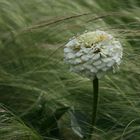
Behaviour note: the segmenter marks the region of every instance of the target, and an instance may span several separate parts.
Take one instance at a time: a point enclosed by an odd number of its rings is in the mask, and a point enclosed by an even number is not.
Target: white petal
[[[79,58],[76,58],[75,60],[75,64],[78,64],[82,62],[83,61]]]
[[[106,54],[105,54],[101,52],[100,53],[103,58],[106,58],[107,57]]]
[[[84,61],[88,61],[89,59],[89,57],[85,55],[81,56],[81,59]]]
[[[74,68],[75,71],[79,71],[84,70],[84,67],[80,65],[76,66]]]
[[[113,60],[112,60],[108,63],[107,64],[108,67],[112,67],[114,65],[115,61]]]
[[[66,57],[69,59],[74,58],[75,58],[75,55],[71,53],[68,53]]]
[[[106,55],[109,55],[110,51],[110,49],[108,48],[105,49],[104,48],[102,52]],[[108,47],[110,46],[105,46]]]
[[[87,64],[84,64],[84,66],[85,68],[90,70],[91,68],[92,70],[92,66]]]
[[[105,65],[107,64],[103,63],[95,67],[98,69],[101,69],[107,66]]]
[[[93,65],[97,66],[101,64],[102,62],[99,60],[95,62],[94,61]]]
[[[69,47],[70,47],[74,46],[78,44],[78,40],[77,39],[73,39],[71,40],[64,46]]]
[[[91,48],[82,48],[82,51],[85,53],[89,53],[90,49]]]
[[[67,53],[71,52],[73,51],[69,48],[64,48],[64,52]]]
[[[92,58],[92,55],[87,54],[87,56],[89,59]]]
[[[109,67],[106,67],[102,68],[102,71],[106,71],[110,69]]]
[[[76,56],[79,57],[84,54],[82,52],[78,52],[77,51]]]
[[[97,73],[97,69],[94,67],[91,68],[93,69],[89,70],[93,73]]]
[[[102,60],[103,62],[107,62],[111,61],[111,58],[103,58]]]
[[[71,59],[67,61],[71,64],[75,64],[75,60]]]
[[[117,65],[120,65],[121,63],[121,59],[120,58],[116,60]]]
[[[91,59],[94,60],[98,60],[100,58],[100,54],[95,54],[93,58]]]

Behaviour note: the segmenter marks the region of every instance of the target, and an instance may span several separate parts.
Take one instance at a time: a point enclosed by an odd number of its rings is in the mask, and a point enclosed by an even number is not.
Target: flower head
[[[98,31],[88,32],[87,32],[81,35],[73,37],[65,46],[64,51],[64,58],[66,63],[70,64],[71,68],[70,69],[75,72],[78,73],[82,73],[80,74],[85,75],[91,79],[94,79],[95,77],[100,78],[108,71],[115,68],[115,66],[116,66],[120,65],[122,56],[122,52],[123,50],[121,45],[119,41],[117,40],[111,35],[103,31],[97,30]]]

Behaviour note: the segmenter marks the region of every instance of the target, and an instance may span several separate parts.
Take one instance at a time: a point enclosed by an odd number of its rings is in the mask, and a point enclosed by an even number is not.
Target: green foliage
[[[9,140],[13,140],[11,139],[18,140],[20,139],[25,140],[29,139],[32,140],[42,140],[41,136],[33,129],[29,127],[21,120],[11,112],[6,109],[6,108],[1,105],[0,108],[0,125],[1,123],[0,128],[0,139],[3,140],[1,139]]]
[[[140,56],[140,51],[139,47],[140,43],[140,16],[139,0],[111,0],[104,1],[100,0],[86,0],[88,1],[74,0],[69,1],[61,0],[26,0],[22,1],[16,0],[12,1],[8,0],[0,0],[0,103],[2,104],[0,108],[0,140],[43,140],[60,139],[58,136],[67,140],[79,140],[80,138],[72,131],[74,129],[70,121],[74,121],[77,125],[75,128],[81,127],[84,131],[84,126],[79,123],[79,119],[86,124],[85,128],[90,126],[89,120],[91,114],[92,92],[92,85],[89,80],[76,74],[69,72],[69,67],[63,63],[63,47],[69,38],[78,33],[82,33],[86,30],[91,30],[100,29],[108,31],[121,40],[124,50],[124,55],[123,62],[118,73],[108,75],[100,80],[100,98],[96,129],[93,135],[93,139],[106,140],[139,140],[140,134],[139,120],[140,114],[139,94],[140,88],[140,66],[139,62]],[[69,112],[69,108],[74,108],[74,113],[70,117]],[[89,118],[83,119],[86,114]],[[87,131],[83,133],[89,133]]]

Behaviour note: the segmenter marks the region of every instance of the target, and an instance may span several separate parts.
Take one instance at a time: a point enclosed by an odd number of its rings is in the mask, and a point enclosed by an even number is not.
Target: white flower
[[[70,64],[71,67],[70,70],[80,74],[85,75],[91,79],[94,79],[95,77],[100,78],[104,75],[105,75],[106,71],[108,71],[112,69],[114,70],[115,66],[116,66],[120,65],[122,57],[122,54],[123,50],[120,42],[117,40],[111,35],[103,31],[97,30],[98,31],[88,32],[87,32],[81,35],[74,37],[65,45],[64,52],[64,58],[66,63]]]

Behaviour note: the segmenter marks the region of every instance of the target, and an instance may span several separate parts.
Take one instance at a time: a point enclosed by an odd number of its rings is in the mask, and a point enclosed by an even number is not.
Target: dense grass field
[[[86,31],[93,31],[97,29],[103,30],[112,34],[121,41],[124,50],[122,63],[118,72],[114,74],[110,73],[100,80],[100,95],[96,127],[93,132],[91,140],[140,140],[140,52],[140,0],[68,0],[12,0],[0,0],[0,140],[76,140],[82,140],[84,136],[88,135],[88,129],[91,125],[92,95],[92,85],[89,79],[69,71],[69,66],[64,63],[63,56],[63,49],[66,42],[74,35],[81,34]]]

